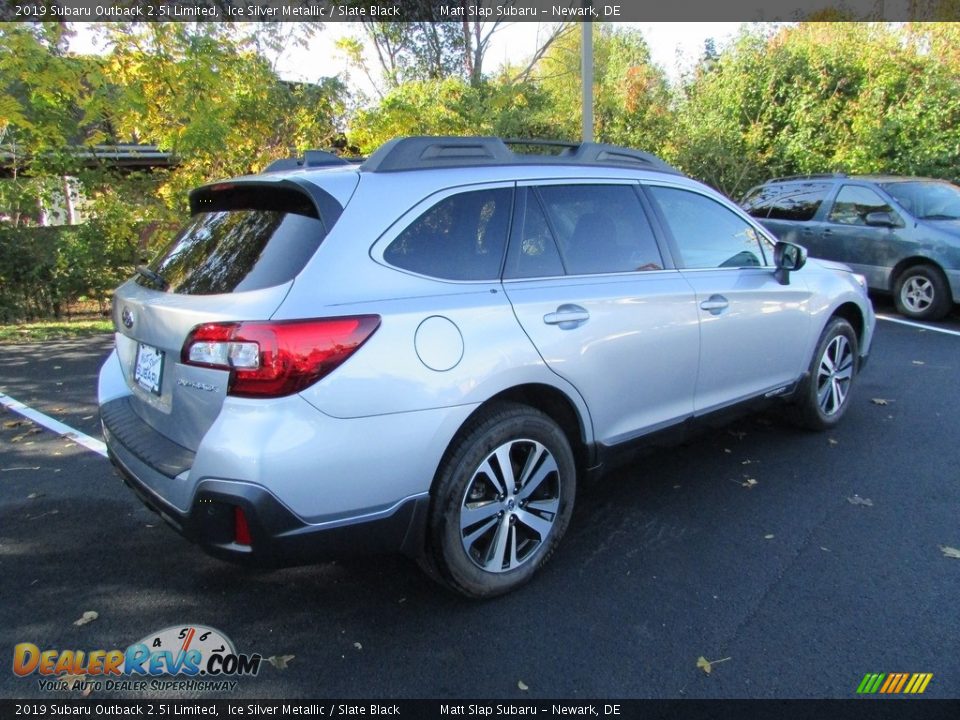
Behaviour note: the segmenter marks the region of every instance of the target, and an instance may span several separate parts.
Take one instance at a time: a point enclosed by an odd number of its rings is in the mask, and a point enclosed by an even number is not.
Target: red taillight
[[[181,362],[190,365],[231,370],[228,395],[254,398],[279,397],[299,392],[331,372],[355,352],[379,327],[380,317],[375,315],[297,321],[212,323],[195,327],[187,337],[181,352]]]
[[[251,546],[252,544],[248,521],[242,508],[238,506],[234,506],[234,543],[240,545]]]

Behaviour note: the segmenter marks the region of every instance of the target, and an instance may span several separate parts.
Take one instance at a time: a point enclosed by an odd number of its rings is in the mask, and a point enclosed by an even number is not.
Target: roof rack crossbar
[[[658,157],[650,153],[618,146],[594,143],[579,143],[555,140],[502,139],[497,137],[459,137],[421,136],[394,139],[383,145],[362,164],[360,170],[368,172],[389,172],[435,168],[535,164],[558,164],[591,165],[640,168],[675,174],[681,173]],[[513,152],[507,145],[525,145],[564,148],[560,154],[529,154]]]
[[[264,172],[269,172],[293,170],[302,168],[323,167],[328,167],[349,164],[348,160],[329,152],[321,150],[307,150],[302,158],[297,158],[293,157],[276,160],[267,167]]]

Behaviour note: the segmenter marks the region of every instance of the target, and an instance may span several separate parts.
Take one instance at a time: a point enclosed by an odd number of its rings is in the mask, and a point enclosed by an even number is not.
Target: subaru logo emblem
[[[123,325],[128,329],[132,328],[134,324],[135,320],[135,316],[132,310],[126,307],[124,307],[121,314],[121,320]]]

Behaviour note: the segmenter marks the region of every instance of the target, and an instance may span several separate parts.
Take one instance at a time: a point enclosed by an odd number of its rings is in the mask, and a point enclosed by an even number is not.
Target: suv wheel
[[[894,302],[899,313],[911,319],[924,320],[938,320],[945,316],[952,306],[952,300],[947,282],[940,270],[930,265],[917,265],[907,269],[898,276],[894,289]]]
[[[850,324],[842,318],[835,317],[828,324],[821,336],[813,356],[807,378],[799,389],[794,407],[794,419],[803,427],[813,430],[825,430],[834,427],[841,419],[849,405],[850,393],[856,373],[859,354],[857,336]]]
[[[424,563],[429,573],[463,595],[476,598],[489,597],[505,593],[526,582],[549,559],[567,528],[574,504],[576,473],[573,454],[565,434],[553,420],[534,408],[516,404],[502,404],[485,411],[463,431],[441,468],[435,488],[429,525],[427,555]]]

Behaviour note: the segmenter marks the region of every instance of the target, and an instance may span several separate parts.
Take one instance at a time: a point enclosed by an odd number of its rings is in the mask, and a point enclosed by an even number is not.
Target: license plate
[[[141,343],[138,346],[135,368],[135,380],[144,389],[156,395],[160,395],[164,355],[162,351],[149,345]]]

